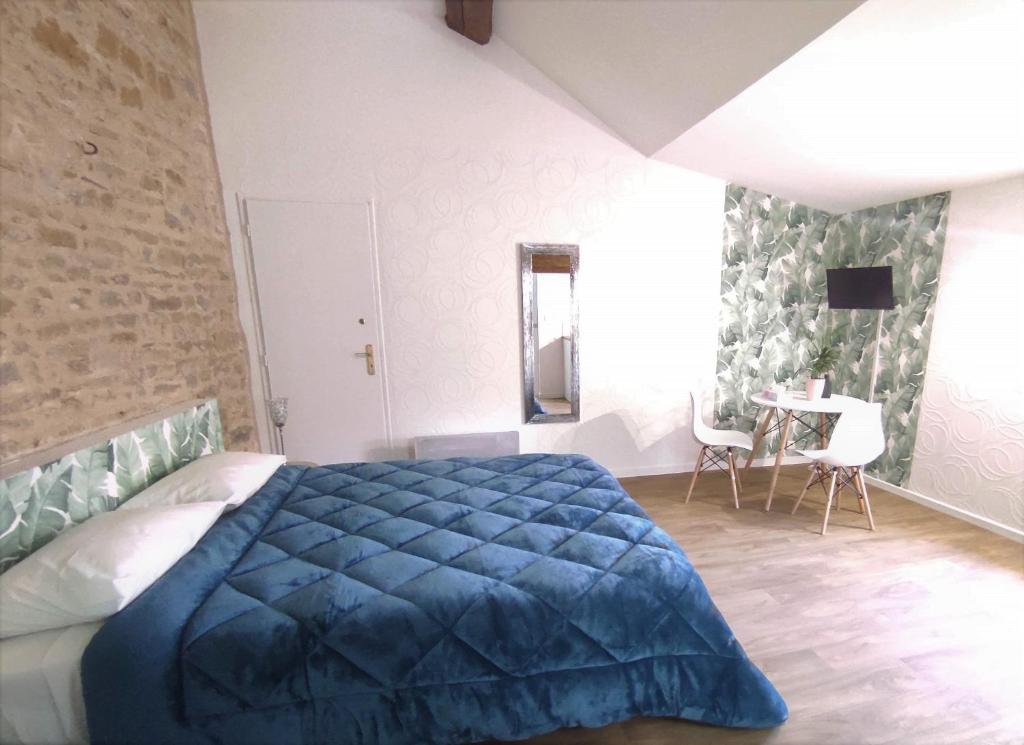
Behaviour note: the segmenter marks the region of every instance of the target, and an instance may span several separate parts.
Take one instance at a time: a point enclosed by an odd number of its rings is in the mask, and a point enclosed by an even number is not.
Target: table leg
[[[767,407],[761,422],[756,429],[751,450],[744,468],[745,473],[750,468],[752,460],[754,459],[770,423],[776,411],[776,407]]]
[[[765,507],[765,512],[770,510],[774,492],[785,451],[788,444],[789,433],[793,417],[793,413],[790,409],[786,415],[781,434],[770,484]]]
[[[827,442],[826,429],[827,419],[825,413],[819,413],[819,445],[822,450],[827,449]]]

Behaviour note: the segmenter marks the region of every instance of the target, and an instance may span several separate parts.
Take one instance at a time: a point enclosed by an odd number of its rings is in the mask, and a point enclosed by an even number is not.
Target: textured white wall
[[[1024,531],[1024,296],[1021,285],[1024,275],[1024,177],[952,191],[948,220],[948,226],[917,437],[909,488],[947,505],[1017,531]]]
[[[195,2],[195,10],[215,139],[237,266],[243,266],[235,195],[327,201],[374,199],[377,206],[387,362],[396,453],[402,455],[411,436],[519,428],[524,449],[590,453],[620,475],[691,468],[697,448],[688,431],[688,386],[714,379],[724,182],[640,157],[610,134],[567,95],[496,38],[482,48],[445,28],[442,2],[366,2]],[[521,425],[517,241],[580,243],[580,281],[582,421],[578,424]],[[243,312],[245,330],[252,335],[252,320]],[[319,277],[295,277],[296,282],[325,281]]]

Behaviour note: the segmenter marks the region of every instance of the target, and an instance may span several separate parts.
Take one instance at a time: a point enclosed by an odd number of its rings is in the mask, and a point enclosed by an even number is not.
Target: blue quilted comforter
[[[244,506],[224,516],[189,554],[132,604],[107,622],[85,652],[82,675],[91,743],[269,743],[466,743],[488,739],[520,739],[566,726],[596,726],[640,715],[681,717],[725,726],[768,727],[784,722],[788,710],[777,692],[743,652],[685,555],[601,466],[579,455],[526,455],[486,460],[471,458],[283,468]]]

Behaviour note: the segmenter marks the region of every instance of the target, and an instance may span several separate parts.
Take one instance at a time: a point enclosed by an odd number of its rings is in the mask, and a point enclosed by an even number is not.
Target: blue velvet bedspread
[[[640,715],[681,717],[725,726],[768,727],[784,722],[788,710],[777,692],[741,649],[685,555],[601,466],[579,455],[523,455],[515,457],[336,465],[316,468],[284,467],[244,506],[223,516],[194,549],[137,600],[106,623],[84,654],[82,673],[91,743],[273,743],[465,743],[489,739],[518,739],[571,725],[596,726]]]

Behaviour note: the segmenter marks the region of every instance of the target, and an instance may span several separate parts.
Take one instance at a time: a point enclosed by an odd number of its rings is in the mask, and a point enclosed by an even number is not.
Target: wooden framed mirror
[[[519,247],[521,265],[523,392],[524,422],[529,423],[578,422],[580,417],[578,306],[576,292],[579,262],[579,247],[575,245],[522,243]]]

